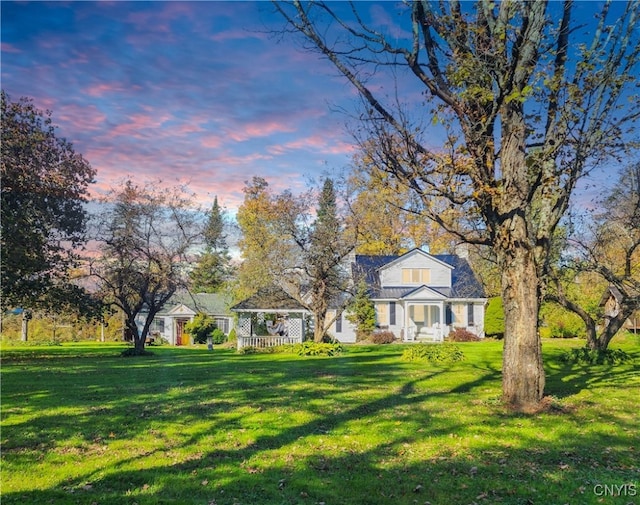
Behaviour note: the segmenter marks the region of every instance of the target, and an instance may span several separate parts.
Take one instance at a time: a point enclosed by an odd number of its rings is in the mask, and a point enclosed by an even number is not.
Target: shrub
[[[494,297],[489,300],[486,310],[485,317],[485,334],[490,337],[500,338],[504,338],[504,311],[501,297]]]
[[[560,358],[564,363],[573,364],[591,365],[596,364],[621,364],[631,360],[631,356],[621,349],[607,349],[603,351],[586,347],[585,347],[568,350]]]
[[[402,358],[408,361],[428,361],[434,363],[458,362],[464,360],[464,354],[456,344],[447,343],[441,344],[418,344],[408,346],[403,353]]]
[[[224,343],[227,339],[227,337],[222,330],[216,327],[212,332],[211,335],[213,343],[214,344],[220,344]]]
[[[342,345],[338,343],[320,343],[311,341],[307,341],[300,344],[294,344],[295,352],[301,356],[333,356],[341,353],[343,349]]]
[[[452,331],[451,331],[447,337],[447,340],[453,342],[473,342],[481,340],[478,336],[467,330],[463,328],[456,328]]]
[[[564,308],[552,303],[544,303],[540,312],[541,324],[539,332],[542,338],[573,338],[585,336],[585,326],[583,321],[580,317]]]
[[[387,344],[391,343],[395,340],[395,336],[393,332],[386,330],[382,331],[377,331],[372,333],[370,339],[372,343],[377,344]]]
[[[206,343],[208,337],[211,337],[214,331],[217,327],[213,318],[205,314],[200,313],[195,316],[193,320],[186,324],[184,329],[186,333],[192,337],[194,343]]]
[[[351,303],[348,308],[346,315],[347,320],[356,326],[356,341],[365,340],[375,328],[376,320],[376,315],[375,306],[368,293],[368,287],[364,281],[360,281],[357,286],[357,291]]]
[[[248,346],[242,348],[238,350],[238,353],[243,355],[256,354],[262,352],[264,352],[264,350],[253,346]]]
[[[227,337],[227,342],[237,342],[237,333],[235,328],[232,328],[229,333]]]

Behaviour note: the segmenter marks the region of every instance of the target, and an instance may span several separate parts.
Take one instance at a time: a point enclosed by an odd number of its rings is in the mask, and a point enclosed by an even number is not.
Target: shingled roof
[[[204,313],[210,315],[225,315],[229,313],[230,298],[225,295],[217,293],[189,293],[185,291],[179,291],[174,294],[164,306],[162,310],[158,315],[167,315],[171,310],[180,305],[184,305],[197,313]]]
[[[275,286],[271,286],[263,289],[246,299],[231,307],[231,310],[236,312],[247,311],[284,311],[299,312],[307,310],[300,303],[279,287]]]
[[[448,298],[486,298],[483,287],[477,279],[467,260],[456,255],[450,254],[430,255],[430,256],[453,267],[452,274],[452,286],[427,286],[431,289]],[[415,286],[409,287],[380,286],[379,269],[398,259],[401,255],[386,255],[382,256],[364,255],[356,255],[354,267],[354,277],[363,277],[369,288],[371,298],[399,299],[407,295],[415,290]]]

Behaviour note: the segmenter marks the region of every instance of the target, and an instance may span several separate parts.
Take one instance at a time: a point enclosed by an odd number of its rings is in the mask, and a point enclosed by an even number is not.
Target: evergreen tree
[[[225,214],[220,208],[216,195],[203,232],[205,244],[205,250],[199,257],[196,267],[190,274],[193,290],[199,292],[212,293],[218,291],[229,277],[231,272],[230,262],[231,258],[228,251],[225,230]]]

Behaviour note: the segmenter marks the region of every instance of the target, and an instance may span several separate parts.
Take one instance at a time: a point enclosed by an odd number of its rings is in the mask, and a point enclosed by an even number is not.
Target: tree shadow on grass
[[[631,352],[631,360],[625,363],[615,364],[586,365],[571,363],[565,363],[561,360],[559,355],[545,361],[546,375],[546,393],[559,398],[567,398],[587,390],[595,390],[605,387],[610,387],[614,390],[638,390],[640,386],[640,352]]]
[[[491,503],[595,503],[589,475],[603,483],[622,483],[636,475],[630,463],[631,452],[614,449],[629,446],[629,432],[637,426],[625,416],[613,417],[620,432],[587,431],[540,440],[539,432],[555,429],[559,419],[504,415],[503,409],[470,404],[480,390],[499,391],[500,372],[491,361],[450,368],[407,364],[382,353],[361,353],[328,359],[271,358],[224,355],[217,361],[204,354],[155,357],[152,384],[129,391],[111,381],[126,370],[128,380],[143,381],[151,373],[142,366],[97,377],[91,371],[64,376],[34,408],[48,408],[59,399],[62,407],[75,409],[76,413],[33,416],[28,422],[34,430],[58,430],[42,437],[52,445],[34,446],[28,454],[37,468],[37,458],[60,443],[78,438],[109,447],[127,439],[132,446],[150,429],[158,432],[157,445],[108,463],[108,467],[82,470],[48,489],[3,494],[3,503],[200,504],[350,504]],[[9,446],[2,459],[14,465],[26,448],[12,443],[11,438],[30,426],[16,422],[2,434]],[[183,433],[166,431],[167,425],[195,426]],[[82,380],[90,393],[83,396],[72,380]],[[580,420],[569,414],[562,421],[581,428]],[[464,405],[483,413],[465,418]],[[113,427],[121,427],[112,441],[108,434]],[[10,396],[10,408],[17,408],[18,397]],[[10,393],[19,390],[19,383],[10,384]],[[89,409],[79,415],[77,408]],[[523,423],[532,427],[524,432]]]

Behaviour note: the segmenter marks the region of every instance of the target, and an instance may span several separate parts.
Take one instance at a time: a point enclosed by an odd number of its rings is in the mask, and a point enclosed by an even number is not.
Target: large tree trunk
[[[540,280],[534,256],[531,250],[523,245],[514,244],[508,251],[497,251],[502,274],[502,294],[504,307],[505,329],[503,360],[503,401],[515,410],[526,412],[536,411],[543,396],[545,382],[540,339],[538,333],[538,320]]]
[[[325,329],[326,313],[327,311],[325,307],[324,309],[316,309],[314,312],[314,342],[322,342],[325,336]]]

